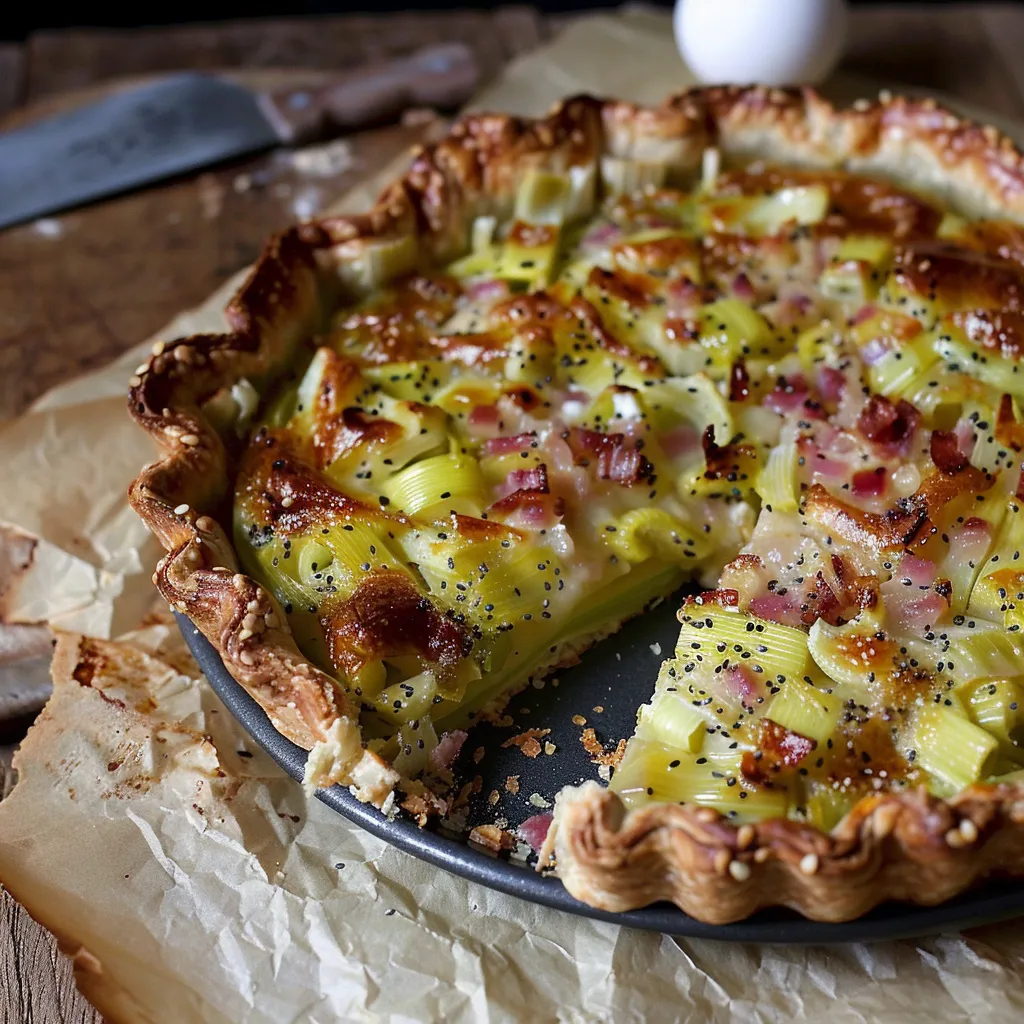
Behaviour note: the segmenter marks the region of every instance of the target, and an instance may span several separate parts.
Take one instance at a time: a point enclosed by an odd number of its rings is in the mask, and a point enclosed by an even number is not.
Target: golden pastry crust
[[[757,158],[882,176],[936,195],[971,216],[996,216],[1024,222],[1024,162],[1013,144],[993,130],[964,122],[930,102],[891,97],[839,111],[811,90],[716,88],[690,90],[653,109],[584,97],[564,101],[546,120],[530,121],[498,115],[471,115],[456,124],[447,138],[415,155],[411,167],[364,217],[334,217],[293,228],[272,241],[226,312],[230,331],[160,344],[132,382],[129,410],[165,452],[132,483],[129,500],[167,550],[154,579],[169,604],[186,614],[216,647],[230,673],[254,695],[282,733],[312,752],[307,781],[350,785],[360,798],[387,807],[398,773],[360,745],[356,711],[342,690],[300,654],[272,597],[238,570],[232,544],[217,519],[229,495],[236,451],[215,428],[202,405],[243,379],[268,380],[283,370],[297,345],[312,335],[338,302],[382,285],[379,255],[386,250],[390,275],[456,257],[467,249],[473,218],[489,213],[508,220],[518,183],[529,167],[593,176],[593,203],[603,184],[655,172],[673,182],[695,178],[707,147],[715,147],[727,163]],[[617,796],[590,784],[560,796],[553,836],[560,874],[571,893],[596,906],[617,911],[668,898],[703,921],[725,922],[778,902],[823,920],[849,920],[889,897],[939,903],[993,871],[1021,874],[1024,797],[1015,787],[975,787],[948,803],[916,793],[863,802],[832,836],[783,820],[736,828],[709,811],[658,804],[624,816]]]
[[[1024,870],[1024,794],[1018,786],[975,786],[945,802],[920,789],[863,799],[830,835],[792,820],[776,819],[736,826],[711,808],[657,804],[627,813],[618,797],[592,781],[558,796],[550,840],[563,884],[579,900],[608,911],[625,911],[663,900],[673,902],[691,916],[708,923],[732,923],[766,907],[787,906],[814,920],[838,922],[857,918],[887,899],[934,905],[949,899],[990,875],[1020,875]]]

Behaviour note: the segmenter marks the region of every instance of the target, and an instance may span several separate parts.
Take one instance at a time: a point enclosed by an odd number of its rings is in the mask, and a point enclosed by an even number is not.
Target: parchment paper
[[[81,988],[113,1022],[130,1021],[538,1020],[1012,1021],[1024,1016],[1024,936],[1015,924],[913,942],[806,949],[679,941],[560,914],[469,884],[391,849],[307,797],[248,740],[202,680],[165,612],[135,630],[152,606],[148,578],[157,551],[126,510],[124,488],[151,451],[123,412],[125,382],[148,344],[104,371],[53,392],[0,434],[0,521],[7,522],[5,620],[61,627],[54,667],[55,693],[21,748],[18,786],[0,806],[0,880],[75,956]],[[558,96],[586,89],[653,100],[685,81],[663,18],[643,13],[579,23],[547,49],[521,60],[484,97],[487,106],[536,110]],[[233,282],[201,308],[169,325],[163,336],[216,327]]]

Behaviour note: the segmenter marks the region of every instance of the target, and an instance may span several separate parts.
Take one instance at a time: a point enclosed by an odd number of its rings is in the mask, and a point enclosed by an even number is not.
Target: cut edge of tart
[[[474,224],[512,222],[524,179],[549,174],[572,182],[577,214],[593,211],[600,195],[700,177],[708,152],[730,164],[756,159],[879,175],[936,196],[965,214],[1024,220],[1024,169],[1019,152],[997,132],[960,121],[933,103],[895,98],[838,111],[810,90],[693,89],[653,109],[583,97],[564,102],[544,121],[476,114],[457,123],[447,138],[417,154],[407,175],[387,189],[367,216],[331,218],[295,227],[273,240],[226,312],[231,333],[162,342],[131,384],[130,412],[164,449],[163,459],[146,468],[130,489],[131,503],[168,552],[153,577],[163,596],[213,643],[229,672],[258,700],[280,732],[309,751],[306,782],[319,786],[339,783],[388,812],[401,774],[363,743],[358,707],[347,693],[299,651],[277,599],[240,569],[237,551],[223,527],[238,447],[224,421],[249,421],[258,391],[285,371],[307,339],[324,331],[336,302],[353,300],[420,266],[450,263],[471,249]],[[604,910],[625,910],[666,898],[705,922],[732,922],[763,906],[785,904],[822,921],[854,918],[887,898],[939,903],[990,873],[1024,873],[1024,790],[1010,783],[971,786],[945,800],[919,789],[863,797],[830,832],[784,817],[735,824],[713,807],[656,802],[627,811],[621,796],[592,782],[560,794],[542,863],[553,850],[559,875],[573,895]],[[582,635],[552,652],[541,672],[568,660],[594,638]],[[819,514],[853,532],[858,518],[821,497]],[[294,494],[279,491],[289,509]]]

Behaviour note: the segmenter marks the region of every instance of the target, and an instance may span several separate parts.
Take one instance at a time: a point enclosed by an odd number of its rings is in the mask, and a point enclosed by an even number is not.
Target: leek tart
[[[677,648],[663,665],[611,778],[563,790],[540,857],[579,899],[616,911],[667,898],[704,921],[729,921],[779,902],[821,919],[850,919],[889,897],[937,903],[991,872],[1024,873],[1024,640],[1024,488],[1020,478],[1024,439],[1024,169],[1010,143],[923,103],[894,99],[837,111],[810,91],[713,89],[691,91],[652,109],[584,98],[567,102],[542,122],[474,115],[420,155],[367,216],[302,224],[274,241],[227,313],[232,332],[161,345],[132,382],[131,411],[168,452],[133,484],[131,501],[167,549],[155,580],[169,602],[192,618],[283,733],[310,750],[308,783],[343,783],[366,802],[444,815],[452,804],[442,785],[470,724],[686,582]]]

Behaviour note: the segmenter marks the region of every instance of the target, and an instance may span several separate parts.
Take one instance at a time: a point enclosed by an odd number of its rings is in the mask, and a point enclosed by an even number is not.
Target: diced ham
[[[513,470],[507,474],[506,478],[500,486],[500,493],[499,497],[503,498],[517,491],[523,490],[540,493],[548,493],[549,489],[546,466],[542,463],[533,467]]]
[[[765,397],[763,406],[780,415],[799,413],[802,419],[813,420],[824,419],[824,412],[810,394],[807,383],[801,375],[793,375],[779,379],[774,390]]]
[[[954,430],[954,433],[957,439],[959,449],[969,457],[973,452],[977,438],[977,431],[973,423],[967,419],[961,419],[957,424]]]
[[[742,301],[748,303],[753,303],[756,298],[756,294],[748,276],[741,271],[733,280],[732,289],[735,296]]]
[[[520,489],[513,492],[496,502],[487,509],[487,518],[516,528],[536,531],[543,530],[550,530],[557,526],[564,514],[564,500],[554,495],[535,490]]]
[[[851,482],[851,490],[855,497],[880,497],[885,493],[888,481],[888,474],[885,467],[878,467],[871,470],[863,470],[854,473]]]
[[[889,353],[890,349],[885,339],[877,338],[868,341],[860,350],[860,358],[866,365],[873,366],[882,360]]]
[[[437,770],[450,768],[457,759],[468,736],[464,730],[454,730],[443,734],[435,748],[430,752],[428,761],[431,768]]]
[[[675,458],[679,456],[700,450],[700,434],[695,427],[689,424],[683,424],[660,434],[658,440],[661,448],[669,458]]]
[[[802,614],[801,610],[802,596],[799,590],[787,590],[786,593],[770,592],[753,598],[749,605],[751,613],[761,618],[786,625],[797,626],[802,625]]]
[[[920,415],[916,408],[901,398],[895,405],[885,397],[873,394],[867,401],[857,418],[857,430],[865,438],[895,453],[905,454],[920,421]]]
[[[763,404],[768,408],[781,415],[796,411],[802,407],[808,397],[808,390],[806,382],[802,376],[796,374],[785,378],[779,378],[775,388],[766,397]]]
[[[517,453],[533,447],[536,442],[536,436],[533,432],[529,432],[508,437],[491,438],[484,443],[483,448],[485,453],[489,455],[500,455]]]
[[[523,821],[516,832],[535,852],[540,850],[546,839],[553,820],[553,812],[544,812],[530,817]]]
[[[895,624],[912,631],[922,632],[936,625],[948,610],[948,601],[935,590],[922,593],[910,590],[904,595],[895,595],[885,604],[890,620]]]
[[[468,434],[475,439],[484,441],[498,437],[501,430],[501,414],[496,405],[480,405],[472,408],[466,419],[466,426]]]
[[[849,464],[839,459],[831,458],[822,450],[823,445],[817,438],[803,437],[798,440],[798,448],[805,461],[806,468],[811,474],[813,478],[819,478],[830,481],[838,481],[847,479],[850,468]],[[827,438],[824,444],[825,449],[830,447],[830,440],[834,439],[834,434],[832,438]]]
[[[855,326],[865,322],[871,319],[877,314],[878,310],[876,306],[870,304],[864,306],[856,312],[850,320],[850,325]]]
[[[721,675],[728,695],[738,700],[745,707],[751,707],[757,702],[758,698],[764,698],[763,687],[759,679],[752,670],[743,664],[734,663],[727,666]]]
[[[839,370],[831,367],[821,367],[817,375],[817,385],[820,396],[826,402],[830,404],[839,403],[847,386],[846,376]]]
[[[969,517],[961,526],[949,530],[950,552],[960,563],[972,562],[976,565],[980,564],[987,554],[991,542],[992,528],[987,521],[979,517]]]
[[[937,577],[937,567],[934,562],[920,558],[908,553],[904,556],[894,577],[900,581],[909,580],[910,587],[930,587]]]
[[[936,582],[938,568],[934,562],[917,557],[908,553],[904,555],[892,578],[880,588],[888,615],[893,624],[919,633],[937,624],[948,609],[948,581]],[[943,591],[943,582],[947,585]]]
[[[587,232],[581,239],[579,244],[581,248],[601,248],[610,246],[623,237],[623,230],[618,226],[611,223],[604,223],[596,226]]]
[[[577,465],[596,466],[598,478],[614,481],[627,486],[649,478],[653,474],[654,468],[639,449],[639,441],[629,447],[622,433],[607,434],[581,428],[571,428],[565,438],[572,452]]]
[[[961,472],[969,466],[969,454],[962,450],[959,438],[955,432],[935,430],[931,435],[930,444],[930,454],[933,462],[938,470],[944,475],[951,476]]]
[[[508,297],[510,293],[507,282],[501,280],[489,279],[469,284],[466,288],[466,295],[470,300],[495,302]]]

